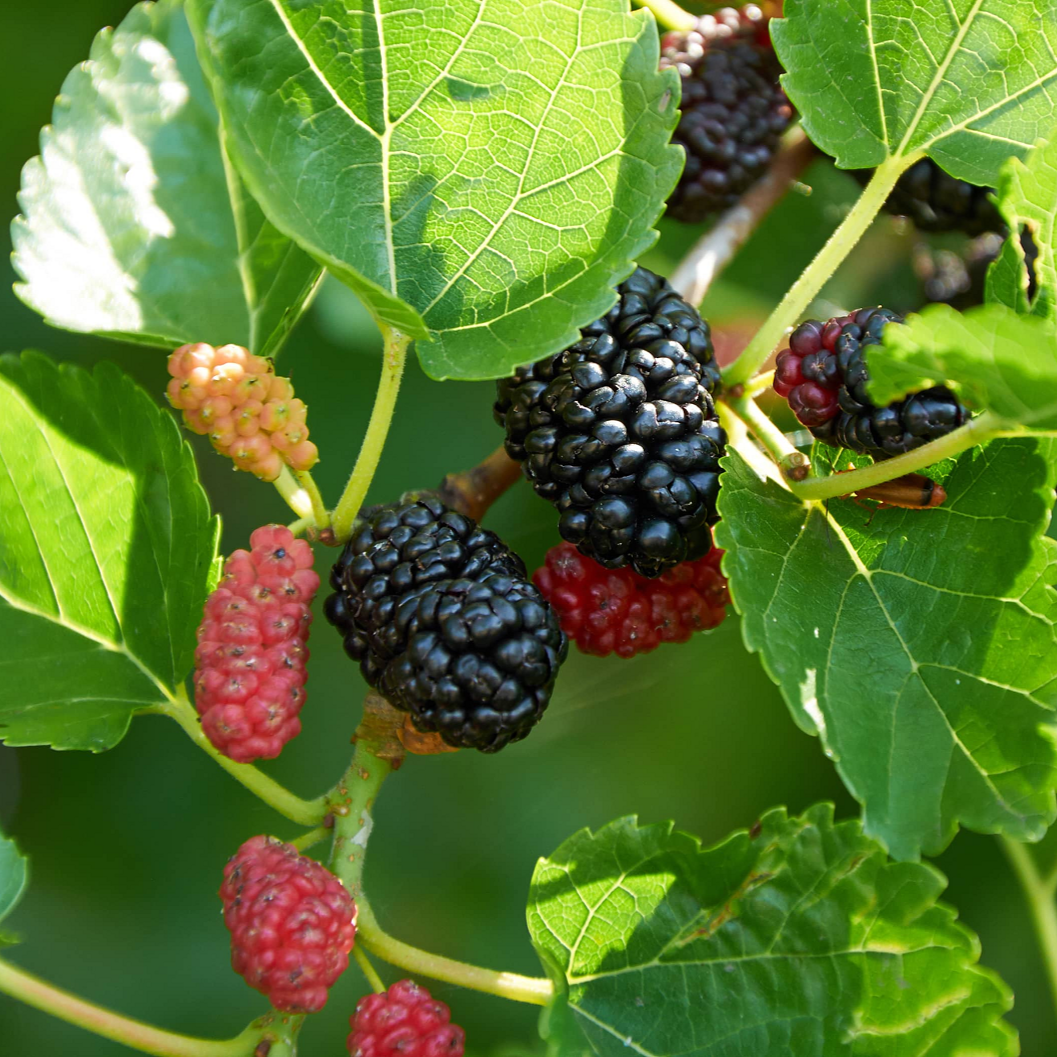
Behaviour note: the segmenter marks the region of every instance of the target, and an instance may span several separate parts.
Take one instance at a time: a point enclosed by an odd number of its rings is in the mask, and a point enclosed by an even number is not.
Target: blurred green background
[[[631,661],[571,656],[548,716],[532,737],[492,758],[468,752],[408,761],[379,801],[366,882],[381,922],[395,935],[461,959],[532,974],[540,972],[524,924],[525,895],[534,862],[575,830],[633,812],[648,821],[667,818],[711,843],[778,803],[797,811],[820,799],[834,799],[843,817],[856,810],[816,742],[796,729],[775,687],[743,647],[733,614],[718,631]],[[9,924],[25,937],[10,959],[88,998],[176,1031],[218,1037],[232,1035],[266,1007],[231,971],[217,893],[223,864],[243,840],[260,831],[292,838],[296,830],[241,789],[163,718],[138,719],[121,746],[103,756],[0,747],[0,820],[33,861],[30,891]],[[21,164],[37,152],[37,136],[67,71],[87,56],[94,32],[121,19],[129,5],[121,0],[60,0],[39,4],[0,2],[0,96],[3,100],[0,199],[13,217]],[[324,457],[315,475],[331,503],[337,498],[367,420],[377,376],[379,339],[352,296],[330,282],[288,345],[280,363],[312,410],[310,426]],[[994,840],[964,832],[938,863],[950,878],[949,898],[983,941],[983,961],[1001,973],[1018,995],[1013,1016],[1028,1057],[1057,1053],[1057,1034],[1042,967],[1023,901]],[[709,295],[705,313],[720,329],[735,331],[764,316],[837,222],[856,190],[850,179],[819,162]],[[478,461],[500,441],[490,413],[491,384],[432,383],[411,367],[371,500],[386,500]],[[323,622],[316,627],[304,732],[267,770],[303,795],[316,795],[342,771],[366,687]],[[903,310],[917,304],[917,283],[907,263],[913,235],[885,218],[816,306],[820,312],[882,301]],[[82,365],[114,359],[161,399],[166,376],[163,354],[51,330],[14,298],[9,269],[0,289],[4,349],[35,347]],[[214,455],[202,438],[193,438],[205,484],[224,520],[224,550],[244,545],[253,526],[291,517],[275,492]],[[128,1051],[0,996],[0,1052],[6,1057],[115,1057]],[[535,1009],[437,984],[468,1033],[471,1053],[539,1051]],[[499,502],[487,520],[534,568],[557,539],[551,509],[521,484]],[[338,1057],[354,1001],[368,989],[354,965],[303,1032],[303,1057]],[[664,240],[644,263],[668,270],[697,232],[666,227]]]

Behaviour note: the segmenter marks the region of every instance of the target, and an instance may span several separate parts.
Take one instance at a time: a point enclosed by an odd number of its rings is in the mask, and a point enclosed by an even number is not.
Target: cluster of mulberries
[[[903,318],[884,308],[869,308],[824,323],[812,320],[804,323],[791,334],[790,347],[778,356],[773,386],[777,393],[786,398],[800,422],[811,429],[813,436],[834,445],[878,457],[902,454],[943,436],[968,421],[969,413],[946,387],[932,387],[880,408],[871,402],[865,389],[869,379],[864,348],[881,343],[881,332],[888,323],[901,323]]]
[[[410,980],[402,980],[390,986],[386,992],[366,996],[358,1002],[355,1013],[350,1019],[351,1032],[346,1039],[350,1057],[463,1057],[465,1034],[462,1028],[451,1023],[450,1008],[443,1002],[432,998],[429,991]]]
[[[262,480],[272,481],[279,477],[284,462],[295,470],[309,470],[318,460],[317,446],[308,439],[305,403],[295,397],[290,379],[276,376],[270,360],[252,354],[243,347],[229,344],[218,348],[202,343],[182,346],[172,353],[167,364],[172,378],[166,390],[172,406],[183,411],[184,423],[195,433],[208,436],[216,451],[231,458],[237,468],[253,473]]]
[[[644,576],[657,576],[667,568],[703,556],[711,544],[710,524],[715,522],[720,470],[726,439],[719,424],[711,394],[720,379],[708,326],[662,277],[640,267],[618,289],[619,301],[606,316],[582,329],[582,339],[563,352],[522,369],[497,384],[496,421],[506,429],[505,451],[519,463],[538,494],[554,503],[560,514],[559,529],[562,537],[607,568],[631,565]]]
[[[674,67],[681,76],[680,119],[672,139],[686,150],[686,164],[679,183],[667,202],[669,215],[686,222],[697,222],[732,205],[765,173],[777,150],[779,139],[793,118],[793,110],[778,81],[782,70],[768,38],[767,19],[757,4],[749,4],[738,10],[730,7],[700,18],[693,31],[666,33],[661,42],[661,68]]]
[[[232,967],[250,986],[266,995],[276,1009],[289,1012],[316,1012],[325,1005],[329,989],[345,969],[355,940],[357,911],[352,897],[337,878],[317,862],[300,854],[295,847],[268,836],[256,836],[245,842],[227,864],[219,894],[223,904],[224,921],[231,934]]]
[[[694,632],[715,628],[724,620],[729,599],[726,579],[719,569],[723,551],[714,548],[701,559],[680,564],[655,579],[646,578],[629,569],[608,570],[578,553],[572,545],[565,543],[549,550],[544,565],[534,573],[534,581],[559,615],[563,629],[583,653],[604,656],[614,653],[625,658],[653,650],[663,642],[686,642]]]
[[[418,731],[439,733],[447,744],[493,752],[526,736],[546,709],[567,644],[554,612],[527,578],[523,563],[493,534],[429,496],[406,496],[401,502],[367,510],[332,571],[330,580],[335,593],[326,600],[326,616],[343,634],[346,653],[360,664],[365,680],[397,708],[409,712]]]
[[[926,232],[961,231],[971,236],[1004,231],[1005,225],[992,199],[993,189],[974,185],[950,175],[930,158],[923,158],[902,173],[883,207],[887,213],[910,218],[917,229]],[[864,185],[873,176],[873,170],[853,170],[853,175]]]
[[[313,556],[309,543],[294,538],[288,528],[272,524],[253,531],[250,551],[236,549],[224,565],[224,578],[206,602],[196,651],[195,702],[206,735],[217,750],[237,762],[275,758],[287,742],[301,731],[299,713],[304,701],[308,652],[306,645],[311,620],[310,605],[320,582],[312,568]]]

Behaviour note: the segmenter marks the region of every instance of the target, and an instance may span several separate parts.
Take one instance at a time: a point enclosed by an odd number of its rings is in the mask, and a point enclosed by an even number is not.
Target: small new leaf
[[[1037,144],[1025,161],[1015,157],[1010,158],[1002,170],[997,189],[998,206],[1011,233],[1003,247],[1001,255],[989,271],[987,278],[986,300],[1001,303],[1019,312],[1032,314],[1051,320],[1057,319],[1057,265],[1055,261],[1055,214],[1057,210],[1057,135],[1051,135],[1050,139]],[[1035,257],[1029,264],[1025,254],[1026,242],[1034,247]]]
[[[950,379],[973,407],[992,411],[1012,427],[1021,426],[1041,430],[1057,430],[1057,336],[1052,322],[1021,315],[1001,304],[981,306],[962,314],[945,305],[932,305],[907,319],[906,326],[887,326],[883,332],[884,345],[867,349],[867,362],[871,377],[868,392],[880,407],[909,393]]]
[[[1054,442],[1047,438],[998,439],[962,454],[940,478],[948,495],[943,505],[929,510],[866,509],[849,499],[803,504],[776,480],[762,479],[733,451],[726,458],[716,542],[727,550],[723,565],[748,649],[760,652],[766,669],[780,687],[795,720],[807,732],[818,735],[850,792],[862,804],[865,829],[900,860],[941,852],[961,824],[978,831],[1037,841],[1055,818],[1057,667],[1057,542],[1042,536],[1050,520],[1057,463]],[[814,472],[823,475],[848,468],[849,454],[816,444]]]
[[[1000,1018],[1013,1002],[1008,988],[993,974],[977,965],[979,942],[938,899],[946,882],[931,865],[891,863],[854,821],[834,824],[830,805],[818,805],[796,819],[771,810],[751,832],[740,831],[710,849],[665,823],[640,827],[632,817],[618,820],[596,832],[580,831],[537,865],[529,893],[528,922],[534,945],[556,986],[556,999],[541,1023],[554,1057],[649,1055],[653,1057],[896,1057],[927,1053],[932,1057],[1010,1057],[1017,1052],[1015,1032]]]
[[[667,141],[678,114],[678,78],[674,71],[659,72],[657,33],[648,12],[628,13],[626,0],[568,0],[536,5],[514,0],[456,0],[412,6],[392,0],[189,0],[189,14],[241,171],[270,219],[353,289],[380,322],[420,340],[416,350],[427,372],[438,378],[496,377],[569,344],[615,302],[614,288],[656,236],[653,224],[679,174],[682,153]]]
[[[0,739],[14,745],[47,744],[57,748],[103,750],[120,741],[134,712],[169,701],[192,667],[196,628],[215,567],[219,527],[197,478],[193,456],[172,418],[116,367],[103,363],[91,374],[32,353],[0,358],[0,577],[0,641],[4,641],[4,693],[0,703]]]
[[[785,0],[785,18],[772,24],[776,49],[787,72],[782,81],[813,141],[834,157],[842,168],[875,167],[889,158],[928,154],[953,175],[979,185],[994,186],[1003,163],[1011,153],[1025,154],[1053,125],[1053,94],[1057,84],[1057,26],[1049,0],[841,0]]]
[[[168,348],[190,341],[235,342],[266,356],[276,353],[308,302],[322,271],[305,253],[268,223],[226,158],[218,118],[195,55],[193,41],[179,0],[137,4],[116,29],[99,33],[88,60],[71,71],[56,102],[52,122],[41,134],[41,155],[25,165],[19,199],[23,214],[13,222],[14,267],[24,281],[15,286],[20,298],[56,327]]]

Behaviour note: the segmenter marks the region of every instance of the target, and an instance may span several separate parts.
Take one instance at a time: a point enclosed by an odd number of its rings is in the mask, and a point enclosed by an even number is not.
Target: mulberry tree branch
[[[816,156],[817,151],[801,128],[797,127],[786,136],[768,172],[696,242],[674,271],[669,280],[678,293],[692,305],[700,305],[714,280],[734,257],[774,206],[783,199],[786,193]]]

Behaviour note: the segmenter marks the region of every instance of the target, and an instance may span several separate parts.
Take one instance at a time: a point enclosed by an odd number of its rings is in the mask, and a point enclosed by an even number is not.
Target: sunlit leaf
[[[626,0],[569,0],[527,5],[516,0],[452,0],[443,4],[330,0],[189,0],[189,13],[242,173],[271,220],[353,288],[379,320],[421,340],[416,351],[433,377],[494,377],[576,340],[579,327],[604,313],[615,299],[613,288],[657,235],[651,227],[679,173],[682,153],[667,142],[678,112],[678,76],[658,70],[657,32],[647,12],[628,13]]]
[[[120,741],[134,712],[169,700],[192,666],[196,629],[213,573],[219,527],[198,481],[193,457],[173,419],[113,365],[102,364],[91,374],[70,366],[59,367],[39,354],[0,357],[0,577],[0,670],[5,690],[0,705],[0,739],[14,745],[49,744],[57,748],[104,750]]]
[[[13,222],[14,265],[23,281],[15,286],[19,296],[54,326],[170,348],[189,341],[236,342],[265,355],[276,352],[307,303],[322,271],[303,251],[269,224],[225,158],[217,114],[198,65],[189,29],[179,0],[136,5],[116,30],[105,30],[95,39],[89,60],[71,71],[55,104],[52,124],[41,133],[41,155],[25,165],[19,201],[24,215]]]

